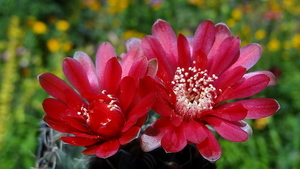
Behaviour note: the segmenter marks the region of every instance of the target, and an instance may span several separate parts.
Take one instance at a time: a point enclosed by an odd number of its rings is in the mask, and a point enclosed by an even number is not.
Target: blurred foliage
[[[36,79],[37,75],[44,72],[51,72],[62,78],[61,64],[64,57],[71,57],[75,51],[83,51],[93,57],[99,44],[107,40],[114,45],[118,53],[125,52],[125,41],[131,37],[141,37],[151,33],[151,27],[158,18],[164,19],[170,23],[176,32],[189,36],[193,34],[199,23],[209,18],[215,23],[224,22],[231,28],[232,34],[239,36],[242,40],[242,46],[251,43],[260,43],[263,48],[263,54],[259,62],[252,70],[270,70],[277,76],[277,85],[269,87],[254,97],[268,97],[277,99],[281,105],[281,110],[270,118],[248,121],[254,128],[253,136],[246,143],[233,143],[221,138],[219,139],[223,149],[223,156],[217,163],[218,168],[263,168],[277,168],[281,169],[290,168],[300,168],[300,129],[298,125],[300,121],[300,89],[299,85],[300,81],[300,20],[300,2],[295,0],[258,0],[254,1],[222,0],[213,1],[205,0],[77,0],[70,1],[50,0],[1,0],[0,5],[0,101],[0,168],[29,168],[35,166],[40,132],[40,123],[44,113],[41,106],[42,100],[48,96],[41,88]],[[63,152],[59,152],[60,156],[64,156]],[[77,158],[82,158],[79,154]]]

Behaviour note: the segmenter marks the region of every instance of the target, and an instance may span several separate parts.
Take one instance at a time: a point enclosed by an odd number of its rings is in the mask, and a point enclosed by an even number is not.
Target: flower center
[[[81,107],[81,111],[78,111],[77,114],[84,118],[87,126],[95,133],[99,134],[100,135],[116,135],[120,130],[124,123],[124,116],[120,107],[118,98],[117,98],[112,95],[108,94],[104,91],[103,90],[102,94],[96,95],[90,94],[85,97],[89,103],[89,105]],[[115,125],[118,124],[120,125]]]
[[[173,86],[173,91],[176,96],[177,101],[176,104],[176,113],[182,116],[186,119],[191,119],[195,118],[199,116],[201,112],[212,109],[214,105],[214,100],[217,96],[216,88],[213,85],[214,80],[219,78],[213,74],[210,78],[207,73],[207,70],[202,70],[199,68],[193,67],[189,67],[187,71],[183,68],[178,67],[175,74],[173,81],[171,82]]]

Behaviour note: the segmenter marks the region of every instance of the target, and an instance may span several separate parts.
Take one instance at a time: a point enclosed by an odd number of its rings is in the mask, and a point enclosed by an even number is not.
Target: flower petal
[[[126,43],[126,47],[127,51],[129,51],[133,48],[136,48],[140,46],[141,40],[142,39],[136,38],[131,38],[127,40]]]
[[[240,80],[244,75],[246,71],[246,68],[239,66],[240,67],[236,67],[230,71],[226,71],[220,76],[218,78],[214,83],[214,87],[215,87],[223,91],[229,86],[231,86],[235,84],[236,82],[240,81]]]
[[[78,60],[84,69],[85,73],[86,72],[88,80],[90,84],[92,92],[95,94],[99,94],[100,92],[98,79],[96,74],[96,70],[94,64],[92,60],[86,53],[82,52],[75,52],[74,57],[74,59]]]
[[[101,158],[107,158],[115,154],[116,154],[120,147],[120,145],[119,140],[111,140],[106,142],[105,142],[99,146],[96,152],[96,156],[100,157]]]
[[[189,43],[186,37],[181,34],[179,34],[177,45],[178,51],[178,64],[180,68],[185,68],[183,69],[188,70],[188,66],[189,68],[191,64],[191,55],[190,51],[191,52],[190,48]]]
[[[146,57],[144,56],[140,56],[142,57],[138,57],[132,64],[129,73],[128,71],[128,76],[132,76],[136,81],[136,85],[138,81],[138,80],[140,77],[144,77],[146,73],[148,66],[148,61]]]
[[[61,120],[59,121],[63,120],[61,118],[61,114],[66,113],[67,108],[68,109],[67,105],[66,105],[60,101],[57,100],[53,98],[48,98],[44,100],[42,104],[44,110],[50,118],[54,119],[55,120]]]
[[[212,126],[222,137],[230,141],[237,142],[242,142],[246,141],[249,137],[248,133],[241,129],[240,123],[236,122],[229,121],[215,117],[206,117],[205,120],[208,124]]]
[[[168,132],[162,137],[161,144],[162,146],[166,152],[171,152],[173,153],[181,151],[187,144],[187,140],[186,139],[184,130],[185,128],[184,126],[180,126],[172,129]]]
[[[166,53],[166,56],[170,62],[175,63],[177,63],[177,59],[178,55],[177,50],[177,41],[176,36],[172,28],[169,24],[169,23],[163,20],[159,19],[154,23],[154,24],[152,28],[152,34],[160,43]]]
[[[268,71],[254,71],[256,72],[251,72],[244,75],[245,78],[250,78],[248,77],[254,76],[259,74],[263,74],[269,77],[270,79],[269,84],[268,82],[268,86],[271,86],[276,84],[275,77],[275,76],[272,72]]]
[[[239,57],[237,61],[229,68],[232,69],[238,66],[242,66],[246,68],[248,70],[254,65],[255,65],[260,58],[262,53],[262,50],[260,45],[258,44],[252,43],[254,44],[249,44],[241,48],[240,51]]]
[[[124,55],[122,59],[122,77],[124,77],[128,75],[131,68],[133,64],[137,59],[138,58],[144,56],[143,51],[141,48],[137,47],[136,48],[132,48],[125,54]]]
[[[61,132],[66,133],[78,132],[79,131],[75,129],[65,122],[64,121],[60,121],[53,119],[46,114],[46,115],[43,116],[43,120],[47,125],[53,129]]]
[[[221,157],[222,151],[220,146],[217,140],[213,134],[206,128],[207,137],[201,143],[197,144],[196,143],[197,148],[201,154],[204,158],[211,162],[215,162],[216,161]]]
[[[210,116],[214,116],[230,121],[236,121],[245,119],[246,116],[248,111],[241,103],[237,102],[231,102],[233,103],[229,103],[223,104],[217,107],[210,113],[209,114]]]
[[[75,137],[65,136],[67,137],[62,137],[61,140],[66,143],[76,146],[89,146],[94,144],[100,141],[98,139],[94,139],[82,137]]]
[[[85,71],[83,66],[75,59],[69,58],[65,58],[63,62],[63,71],[68,80],[77,91],[79,91],[79,93],[92,93],[91,87]]]
[[[122,71],[120,64],[117,59],[118,58],[114,57],[110,59],[109,59],[106,64],[103,76],[103,78],[106,80],[101,82],[103,83],[99,84],[102,86],[102,89],[107,91],[107,93],[112,94],[116,93],[117,90],[121,79]]]
[[[65,82],[61,79],[54,75],[50,73],[44,73],[40,75],[39,74],[38,79],[40,84],[44,90],[52,96],[63,102],[66,102],[66,98],[64,94],[64,91],[68,89],[71,90],[75,93],[71,87]]]
[[[100,91],[102,91],[103,90],[102,85],[105,83],[106,79],[104,79],[104,73],[106,69],[107,62],[113,57],[117,56],[115,51],[113,47],[110,43],[106,42],[100,45],[96,54],[96,72],[98,76]]]
[[[136,94],[136,86],[133,78],[129,76],[125,76],[121,81],[119,87],[119,93],[118,97],[120,102],[121,109],[123,110],[127,110],[127,109],[132,101],[132,100]]]
[[[123,134],[119,140],[121,145],[124,145],[130,142],[136,138],[137,138],[138,135],[140,131],[140,127],[135,126],[133,127],[132,127],[129,129],[124,133]]]
[[[147,128],[144,132],[141,137],[141,147],[143,151],[148,152],[153,150],[161,145],[161,140],[165,133],[169,132],[171,128],[170,123],[168,118],[163,117],[158,119]]]
[[[244,118],[249,119],[255,119],[267,117],[273,114],[279,110],[280,106],[276,100],[268,98],[252,98],[254,99],[249,99],[236,102],[237,103],[242,104],[248,111],[247,116]]]
[[[148,62],[148,64],[147,71],[145,76],[149,76],[153,78],[155,78],[156,75],[158,70],[158,63],[157,59],[150,59]]]
[[[200,143],[207,137],[206,128],[203,124],[193,120],[194,121],[190,121],[187,125],[185,131],[185,135],[187,140],[193,143],[197,143],[196,144]]]

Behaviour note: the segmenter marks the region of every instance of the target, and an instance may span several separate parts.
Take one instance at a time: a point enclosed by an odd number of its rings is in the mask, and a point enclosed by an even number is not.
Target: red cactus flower
[[[141,146],[144,151],[151,151],[161,145],[167,152],[179,152],[189,143],[195,143],[200,153],[208,160],[213,162],[219,159],[221,155],[221,148],[212,131],[216,131],[219,135],[228,140],[236,142],[242,142],[247,140],[250,136],[252,132],[251,127],[242,119],[256,119],[272,115],[279,109],[279,105],[276,100],[267,98],[254,98],[232,102],[225,102],[231,100],[244,98],[252,96],[262,90],[266,87],[275,84],[274,75],[268,71],[259,71],[246,73],[259,59],[261,55],[261,47],[257,44],[250,44],[240,48],[240,38],[235,36],[230,36],[230,30],[225,24],[221,23],[215,25],[209,20],[205,21],[199,25],[193,37],[186,37],[180,34],[177,38],[169,23],[159,19],[154,25],[152,29],[152,36],[147,36],[142,40],[141,45],[145,54],[149,59],[157,58],[158,62],[158,69],[157,78],[154,82],[151,78],[144,78],[142,81],[145,95],[150,91],[156,91],[158,96],[157,100],[153,106],[153,110],[163,117],[158,119],[145,130],[141,137]]]
[[[46,123],[52,128],[61,132],[67,133],[70,135],[60,138],[65,142],[77,146],[83,146],[87,148],[81,153],[87,155],[91,155],[96,154],[98,157],[105,158],[112,156],[119,150],[120,146],[125,144],[136,138],[147,116],[147,112],[151,107],[155,99],[155,93],[150,93],[144,97],[140,97],[138,92],[139,88],[138,83],[138,79],[145,76],[149,76],[154,77],[157,69],[157,61],[154,59],[148,61],[140,48],[132,48],[129,41],[128,46],[128,53],[122,55],[122,64],[119,63],[114,48],[108,43],[103,43],[99,48],[96,55],[95,67],[89,56],[82,52],[76,52],[74,58],[66,58],[63,62],[63,71],[66,77],[74,89],[61,79],[50,73],[41,74],[38,79],[44,90],[54,97],[45,99],[43,103],[43,107],[46,113],[43,118]]]

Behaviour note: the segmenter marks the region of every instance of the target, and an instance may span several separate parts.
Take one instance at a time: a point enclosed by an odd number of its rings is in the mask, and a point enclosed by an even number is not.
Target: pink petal
[[[215,40],[215,29],[214,25],[211,20],[206,20],[199,25],[196,31],[194,36],[193,51],[193,55],[192,57],[194,58],[196,53],[203,53],[203,56],[207,56]]]
[[[101,158],[107,158],[115,154],[116,154],[120,147],[120,145],[119,140],[111,140],[106,142],[105,142],[99,146],[96,152],[96,156],[100,157]]]
[[[217,102],[220,102],[226,100],[237,99],[242,98],[249,97],[255,94],[256,94],[265,88],[269,84],[270,80],[271,79],[267,76],[263,74],[258,74],[256,75],[251,77],[247,77],[241,84],[235,87],[229,88],[225,90],[220,98],[218,98]]]
[[[135,38],[131,38],[127,40],[126,43],[126,47],[127,51],[129,51],[133,48],[135,48],[140,47],[141,39]]]
[[[156,75],[158,70],[158,63],[157,59],[150,59],[148,62],[148,64],[147,71],[145,76],[149,76],[153,78],[155,78]]]
[[[120,102],[121,109],[125,111],[126,111],[132,101],[133,98],[136,94],[136,86],[133,78],[129,76],[126,76],[121,80],[119,88],[119,93],[118,97]]]
[[[228,37],[220,44],[219,48],[215,49],[219,52],[214,53],[216,54],[212,56],[211,55],[212,65],[208,65],[210,68],[210,75],[214,74],[217,76],[219,76],[224,71],[237,59],[239,51],[240,44],[241,42],[239,38],[240,37]]]
[[[133,63],[128,74],[128,75],[133,77],[136,81],[136,85],[138,81],[138,80],[140,77],[144,77],[146,73],[148,66],[148,61],[146,57],[144,56],[140,57],[138,57]]]
[[[246,116],[248,111],[241,103],[237,102],[234,102],[230,103],[226,103],[221,105],[217,107],[208,115],[213,116],[214,116],[230,121],[237,121],[245,119]]]
[[[255,119],[267,117],[273,114],[279,110],[280,106],[276,100],[267,98],[252,98],[254,99],[249,99],[236,102],[237,103],[242,104],[248,111],[247,116],[244,118],[249,119]]]
[[[64,91],[68,89],[73,91],[75,93],[71,87],[65,82],[61,79],[54,75],[50,73],[44,73],[40,75],[39,74],[38,79],[40,84],[45,91],[54,97],[63,102],[66,102],[66,98],[64,94]]]
[[[238,66],[242,66],[246,68],[248,70],[257,63],[258,59],[259,60],[262,53],[262,50],[260,45],[258,44],[248,44],[240,49],[240,54],[238,60],[229,68],[232,69]]]
[[[108,60],[112,58],[113,57],[117,56],[115,51],[113,47],[110,43],[106,42],[104,43],[102,43],[98,49],[97,53],[96,54],[96,74],[97,72],[100,87],[100,91],[104,90],[103,89],[101,85],[103,85],[105,82],[107,80],[103,78],[104,74]]]
[[[128,119],[126,124],[124,126],[122,130],[122,132],[124,132],[126,131],[136,123],[138,119],[139,118],[143,116],[149,111],[153,104],[155,100],[156,96],[154,93],[149,93],[148,95],[142,98],[132,110],[130,110],[129,114],[127,116]]]
[[[166,152],[171,152],[173,153],[181,151],[187,144],[187,140],[186,139],[184,130],[185,128],[184,126],[180,126],[175,128],[174,128],[170,131],[165,134],[162,138],[161,143],[162,146]]]
[[[246,71],[246,68],[239,66],[240,67],[235,67],[235,68],[229,71],[225,71],[221,76],[220,75],[216,81],[215,79],[214,86],[215,87],[222,90],[223,91],[229,86],[231,86],[235,84],[236,82],[240,81],[240,80],[244,75]]]
[[[249,137],[248,133],[241,129],[240,123],[236,122],[233,122],[225,120],[215,117],[206,117],[205,120],[208,124],[212,126],[222,137],[230,141],[237,142],[242,142],[246,141]]]
[[[136,138],[137,138],[138,135],[140,131],[140,127],[135,126],[133,127],[132,127],[125,132],[121,137],[119,140],[121,145],[124,145],[130,142]]]
[[[79,93],[92,93],[91,87],[85,71],[84,72],[84,68],[77,60],[70,58],[65,58],[63,62],[63,71],[68,80],[77,91],[79,91]]]
[[[178,63],[179,67],[184,68],[186,70],[188,70],[188,66],[189,68],[191,64],[191,52],[190,48],[189,43],[186,37],[181,34],[179,34],[177,45],[178,51]]]
[[[107,91],[107,93],[112,94],[116,93],[117,90],[121,79],[122,71],[121,67],[116,57],[114,57],[109,60],[108,61],[105,67],[103,78],[106,80],[101,82],[103,83],[99,84],[102,86],[102,89]]]
[[[216,161],[221,157],[222,151],[220,146],[217,140],[213,134],[206,128],[207,137],[201,143],[197,144],[196,143],[197,148],[201,154],[204,158],[211,162],[215,162]]]
[[[62,137],[61,140],[66,143],[77,146],[89,146],[94,144],[100,141],[98,139],[94,139],[82,137]]]
[[[193,120],[194,121],[190,121],[187,125],[185,131],[185,135],[187,140],[193,143],[197,143],[196,144],[200,143],[207,137],[206,128],[204,125],[204,124],[198,122]]]
[[[54,119],[55,120],[62,120],[61,118],[61,114],[66,113],[66,111],[68,108],[65,104],[60,101],[57,100],[52,98],[48,98],[44,100],[42,104],[44,110],[50,118]]]
[[[270,79],[269,84],[268,82],[268,86],[271,86],[276,84],[275,77],[275,76],[272,72],[268,71],[254,71],[256,72],[251,72],[244,75],[245,78],[248,78],[259,74],[263,74],[269,77]]]
[[[152,34],[160,43],[166,53],[166,56],[170,62],[175,63],[177,63],[178,54],[177,53],[177,39],[175,34],[172,28],[166,21],[159,19],[154,23],[154,24],[152,28]]]
[[[64,133],[69,133],[75,132],[79,131],[75,129],[63,121],[60,121],[53,119],[46,114],[46,115],[43,116],[43,119],[46,124],[53,129]]]
[[[74,55],[74,59],[78,60],[84,69],[84,72],[85,70],[89,82],[91,87],[92,92],[95,94],[99,94],[100,92],[98,78],[96,74],[96,70],[94,64],[92,60],[86,53],[82,52],[76,52]]]
[[[122,77],[126,76],[128,75],[131,68],[133,64],[137,59],[138,58],[144,56],[143,51],[141,48],[132,48],[125,54],[124,55],[122,59]]]
[[[177,67],[177,64],[176,63],[169,60],[168,59],[164,50],[158,40],[151,36],[147,36],[142,40],[141,45],[147,58],[150,59],[157,58],[158,60],[158,70],[159,68],[158,74],[159,78],[160,78],[166,81],[172,81],[175,68]]]
[[[169,132],[171,128],[170,123],[168,118],[162,117],[157,120],[148,127],[142,135],[141,138],[141,147],[143,151],[148,152],[153,150],[161,145],[161,140],[165,133]]]

